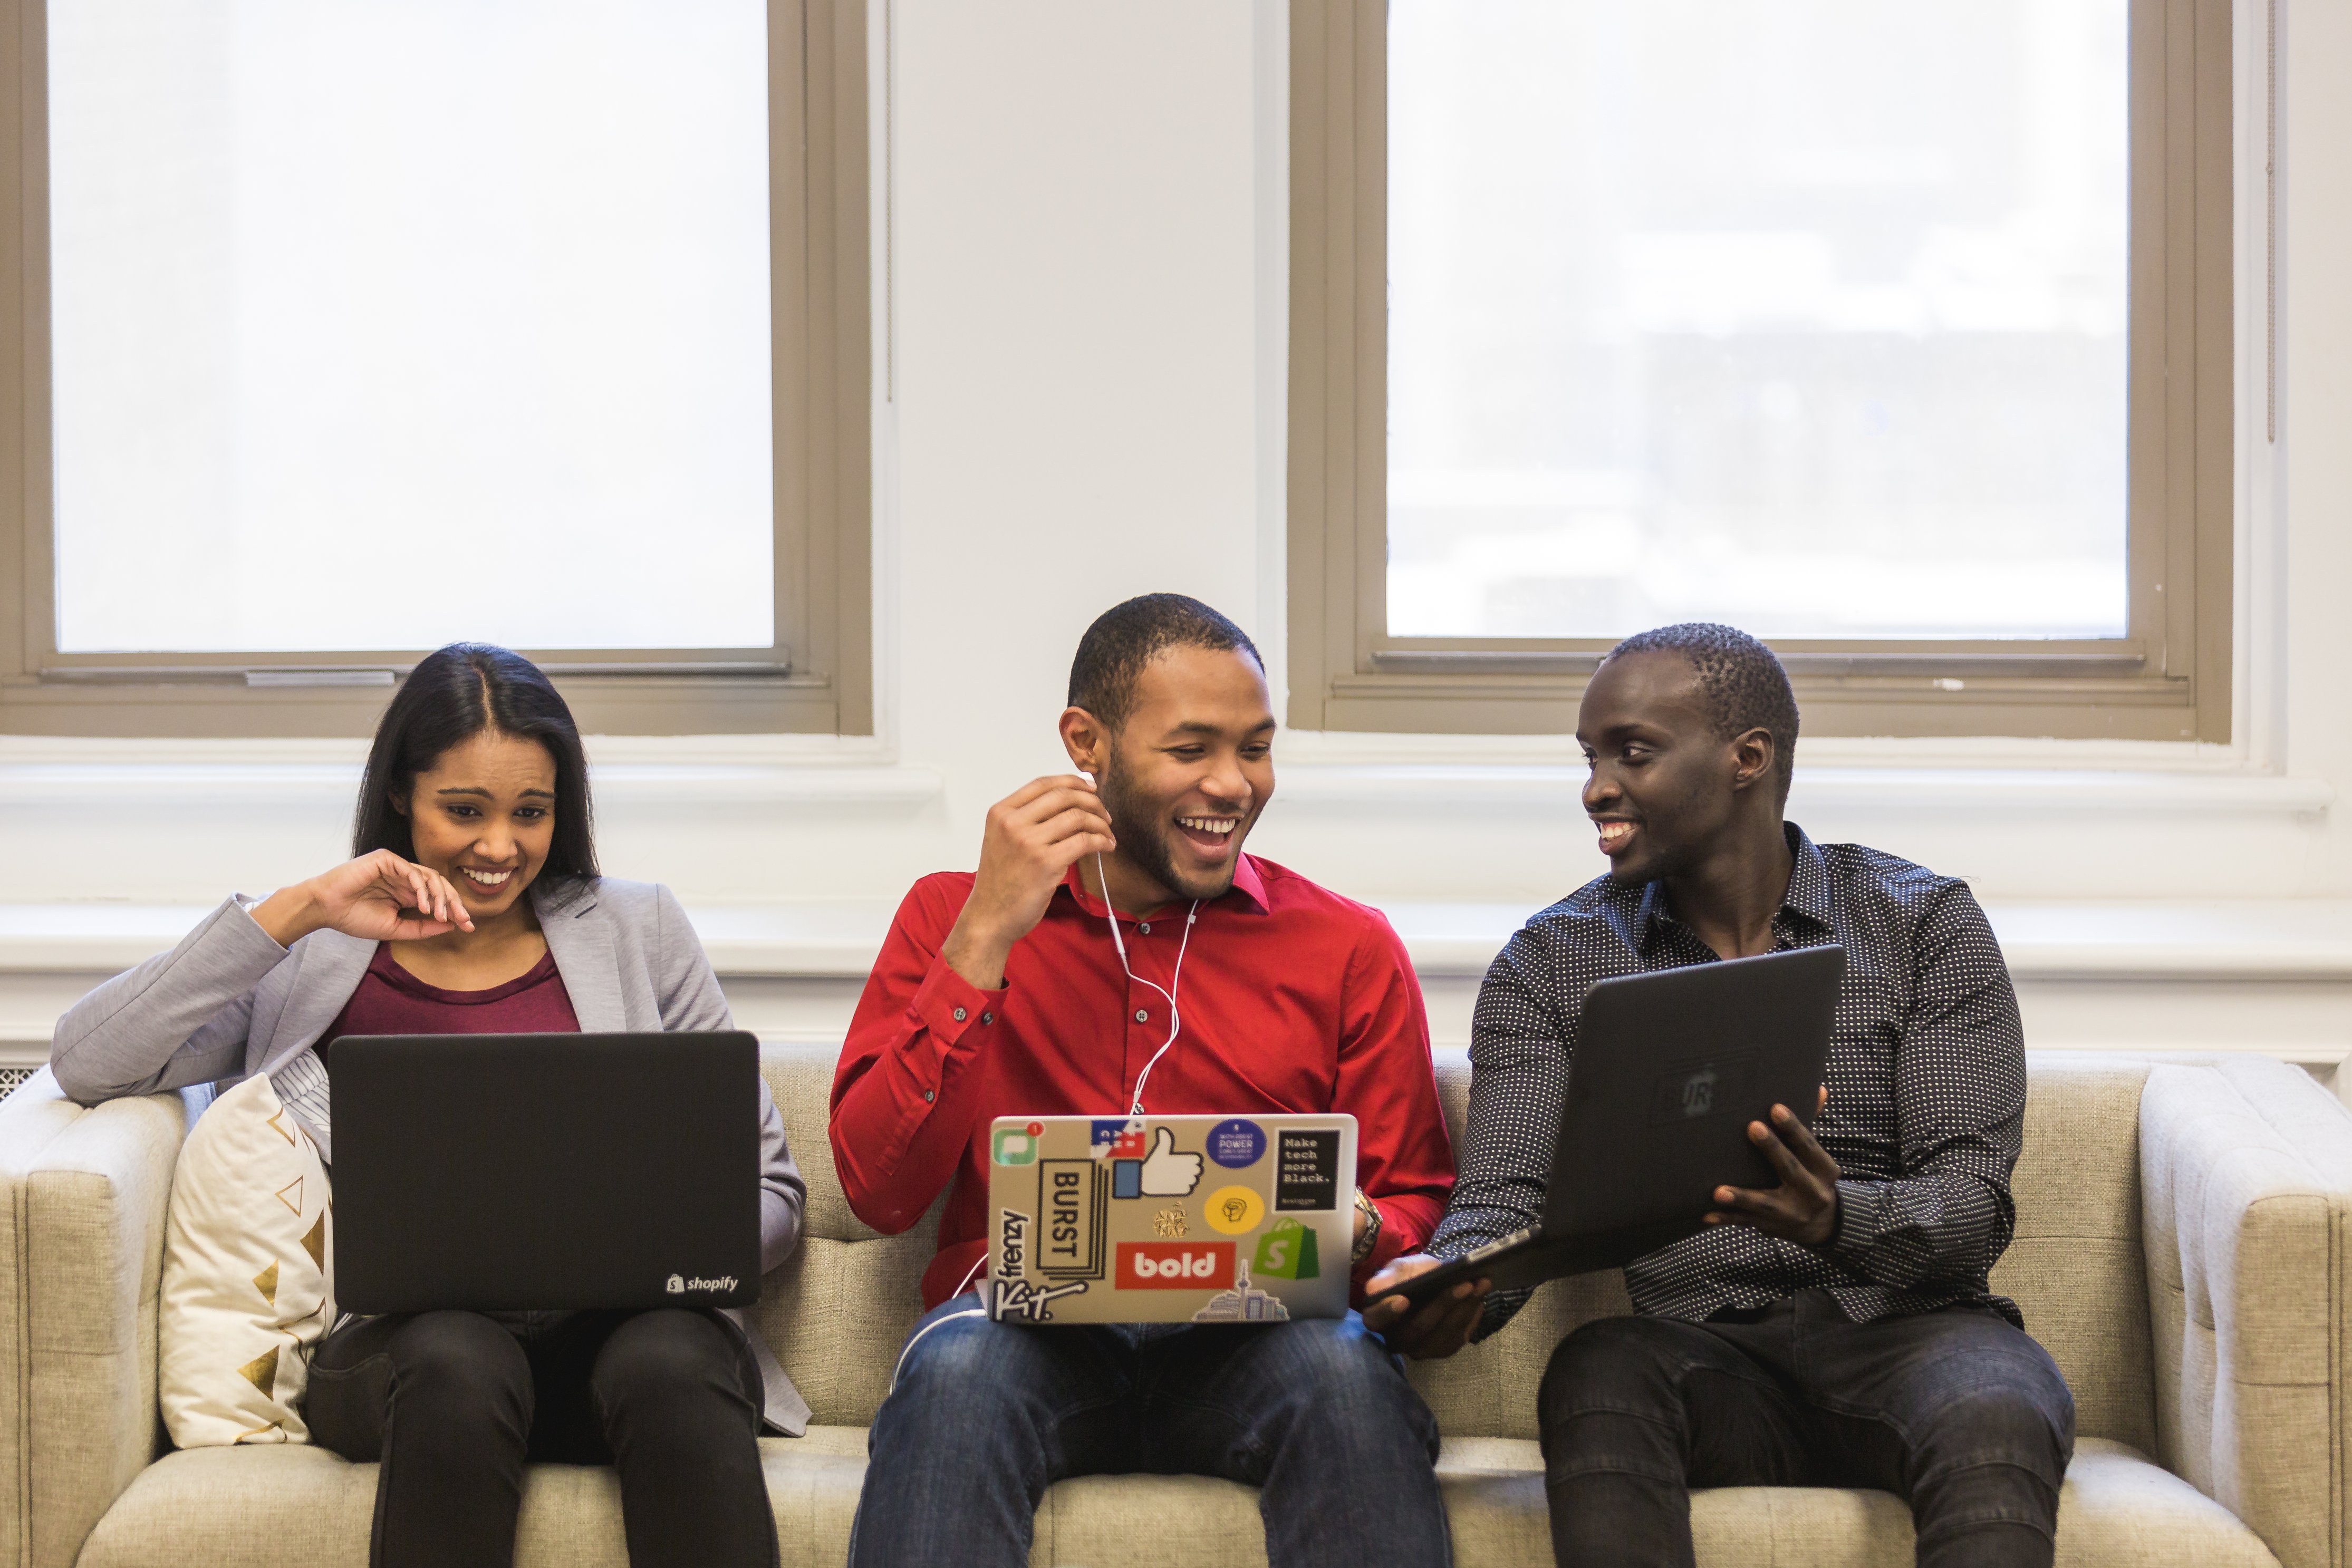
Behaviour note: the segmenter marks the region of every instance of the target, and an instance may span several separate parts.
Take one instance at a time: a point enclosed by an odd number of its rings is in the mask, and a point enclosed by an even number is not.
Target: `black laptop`
[[[1719,1186],[1773,1188],[1781,1179],[1745,1130],[1780,1103],[1810,1126],[1822,1084],[1845,954],[1830,945],[1609,979],[1593,985],[1584,1002],[1540,1222],[1404,1281],[1392,1291],[1419,1304],[1465,1279],[1486,1279],[1506,1291],[1561,1276],[1618,1267],[1700,1230]]]
[[[760,1282],[761,1117],[756,1038],[738,1031],[703,1033],[353,1036],[336,1039],[326,1053],[331,1087],[334,1290],[341,1309],[368,1314],[451,1309],[483,1311],[741,1305],[756,1300]]]

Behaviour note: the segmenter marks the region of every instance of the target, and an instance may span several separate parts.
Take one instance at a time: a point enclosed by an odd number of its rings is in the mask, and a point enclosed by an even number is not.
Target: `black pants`
[[[1538,1396],[1555,1559],[1564,1568],[1611,1564],[1685,1568],[1694,1563],[1687,1488],[1769,1485],[1878,1488],[1907,1500],[1914,1514],[1917,1563],[1940,1568],[2049,1568],[2060,1486],[2074,1447],[2074,1402],[2060,1373],[2038,1343],[1990,1311],[1966,1307],[1855,1325],[1824,1291],[1809,1291],[1755,1312],[1698,1324],[1643,1316],[1595,1321],[1569,1336],[1554,1352]]]
[[[453,1311],[363,1319],[341,1326],[323,1340],[310,1367],[305,1412],[316,1440],[352,1461],[381,1461],[370,1560],[378,1568],[511,1568],[526,1461],[616,1465],[632,1568],[712,1564],[772,1568],[778,1547],[757,1444],[761,1410],[760,1371],[739,1329],[714,1312],[677,1310],[488,1315]]]

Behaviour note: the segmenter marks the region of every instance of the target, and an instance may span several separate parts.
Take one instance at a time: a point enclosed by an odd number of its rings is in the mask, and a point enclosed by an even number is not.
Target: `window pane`
[[[1391,0],[1389,629],[1394,635],[1616,636],[1667,621],[1716,618],[1778,637],[2109,636],[2126,632],[2126,0]]]
[[[63,651],[417,649],[469,637],[531,647],[769,647],[773,614],[765,11],[755,0],[50,0],[49,12],[58,629]]]

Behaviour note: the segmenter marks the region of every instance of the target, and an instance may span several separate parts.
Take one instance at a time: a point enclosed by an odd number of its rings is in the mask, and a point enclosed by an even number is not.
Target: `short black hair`
[[[569,707],[544,673],[528,660],[506,648],[462,642],[444,647],[422,659],[395,693],[380,721],[362,777],[353,831],[354,857],[385,848],[411,861],[415,857],[409,819],[393,802],[449,750],[487,730],[542,744],[554,761],[556,799],[551,847],[539,876],[558,884],[592,883],[599,874],[593,842],[592,811],[584,747]]]
[[[1779,800],[1785,803],[1790,787],[1800,714],[1786,671],[1775,653],[1764,643],[1736,628],[1717,623],[1685,622],[1643,632],[1620,642],[1603,662],[1633,653],[1658,652],[1679,653],[1693,664],[1709,700],[1716,729],[1726,740],[1756,727],[1769,731],[1775,741],[1775,769]]]
[[[1087,712],[1113,733],[1119,729],[1131,710],[1140,674],[1154,658],[1173,646],[1244,651],[1264,674],[1265,661],[1250,637],[1233,621],[1202,601],[1183,595],[1161,592],[1131,598],[1100,615],[1081,638],[1070,674],[1066,705]]]

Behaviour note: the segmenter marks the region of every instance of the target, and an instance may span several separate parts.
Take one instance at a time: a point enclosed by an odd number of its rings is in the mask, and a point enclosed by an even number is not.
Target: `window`
[[[1292,722],[1309,727],[1510,732],[1570,729],[1584,675],[1619,636],[1673,620],[1727,620],[1772,641],[1796,677],[1811,733],[2060,735],[2227,741],[2231,517],[2229,10],[2221,0],[1814,0],[1763,9],[1731,0],[1489,0],[1472,7],[1438,0],[1293,3]]]
[[[47,144],[22,148],[32,220],[17,266],[26,313],[22,632],[0,684],[6,728],[91,733],[365,733],[397,673],[435,645],[471,638],[520,647],[551,669],[591,729],[649,732],[868,728],[864,20],[857,0],[634,0],[584,8],[559,0],[259,0],[161,12],[123,0],[57,0],[41,46],[19,64]]]

